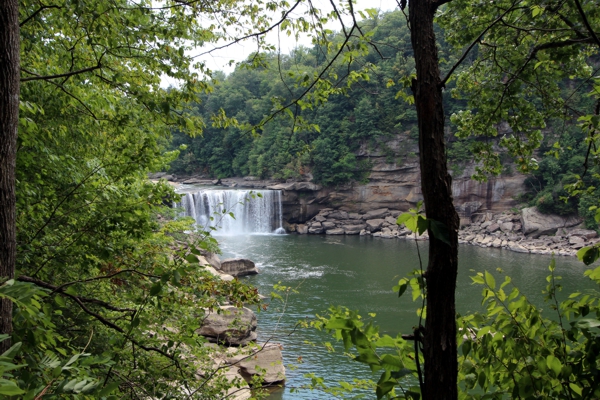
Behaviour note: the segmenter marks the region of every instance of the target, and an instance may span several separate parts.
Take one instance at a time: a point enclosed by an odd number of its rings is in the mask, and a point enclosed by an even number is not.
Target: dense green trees
[[[181,232],[190,229],[190,221],[171,221],[174,213],[167,207],[176,197],[167,183],[151,184],[146,173],[164,168],[178,153],[164,150],[172,128],[194,136],[203,128],[202,120],[186,111],[191,100],[207,89],[201,63],[192,71],[193,60],[185,51],[215,39],[218,30],[200,25],[200,18],[225,18],[251,16],[259,28],[268,22],[254,8],[228,1],[210,3],[67,1],[50,2],[23,1],[2,5],[0,85],[2,186],[0,239],[2,319],[0,338],[5,349],[14,344],[2,357],[0,395],[31,399],[45,395],[68,398],[171,397],[221,398],[229,385],[216,372],[203,339],[195,333],[203,318],[203,307],[210,308],[227,299],[235,304],[256,302],[256,292],[238,282],[226,283],[216,281],[199,266],[197,256],[201,251],[216,250],[214,241],[205,233],[193,240]],[[181,87],[173,91],[161,88],[162,75],[180,81]],[[10,315],[14,315],[14,331],[11,337]],[[20,77],[21,89],[12,81]],[[17,105],[20,110],[16,135]],[[6,305],[15,304],[14,314]],[[228,25],[235,30],[234,19]]]

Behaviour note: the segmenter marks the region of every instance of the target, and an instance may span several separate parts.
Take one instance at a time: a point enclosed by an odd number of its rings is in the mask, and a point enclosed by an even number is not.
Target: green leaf
[[[589,265],[596,261],[600,256],[600,248],[593,246],[587,246],[589,247],[584,247],[580,249],[577,253],[577,257],[581,262],[582,260],[585,265]]]
[[[495,279],[492,274],[491,274],[487,271],[484,272],[485,276],[485,281],[488,286],[493,290],[495,289],[496,285]]]
[[[587,318],[583,318],[576,321],[572,322],[571,321],[571,325],[577,328],[582,329],[589,329],[597,327],[600,327],[600,321],[596,319]]]
[[[381,357],[381,366],[387,370],[392,371],[399,371],[404,368],[404,364],[399,356],[397,356],[389,354],[386,354]]]
[[[410,213],[401,213],[397,218],[396,223],[397,225],[401,225],[405,223],[407,221],[412,218],[414,218],[414,215]]]
[[[5,357],[8,359],[12,360],[16,355],[20,349],[22,345],[22,342],[18,342],[13,345],[1,355],[0,356],[1,357]]]
[[[448,227],[440,221],[429,219],[429,226],[431,230],[434,237],[435,238],[451,246]]]
[[[99,397],[103,397],[107,396],[118,388],[120,384],[117,382],[112,382],[108,384],[100,391],[99,396]]]
[[[428,229],[429,225],[429,220],[419,214],[417,220],[417,228],[419,235],[421,235]]]
[[[398,297],[401,297],[405,292],[408,286],[408,281],[406,278],[402,278],[399,282],[398,285],[394,286],[393,289],[394,292],[398,292]]]
[[[6,380],[7,379],[0,379],[0,394],[5,395],[11,396],[18,395],[25,393],[25,391],[19,388],[14,382]]]
[[[571,382],[570,384],[569,382],[569,387],[577,394],[580,396],[582,395],[582,388],[575,383]]]
[[[162,285],[160,281],[158,282],[156,282],[151,288],[149,294],[151,296],[156,296],[160,293],[162,289]]]
[[[325,326],[326,329],[342,329],[349,330],[354,328],[355,326],[353,321],[349,319],[334,318],[328,321]]]
[[[461,347],[462,351],[462,354],[466,357],[469,353],[471,349],[472,344],[470,339],[466,338]]]

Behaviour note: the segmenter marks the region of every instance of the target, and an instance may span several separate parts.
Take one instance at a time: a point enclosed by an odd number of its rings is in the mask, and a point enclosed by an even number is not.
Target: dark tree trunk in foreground
[[[19,59],[20,49],[18,14],[18,0],[1,0],[0,5],[0,279],[14,278],[16,251],[16,240],[15,183],[16,145],[19,105],[19,93],[20,63]],[[6,299],[0,302],[0,333],[12,334],[12,303]],[[0,343],[0,353],[4,352],[10,345],[10,340]]]
[[[433,23],[434,14],[439,3],[429,0],[408,1],[412,45],[416,64],[417,78],[413,83],[413,90],[418,117],[421,182],[426,214],[427,218],[441,222],[448,228],[450,245],[436,239],[430,229],[429,254],[429,261],[426,272],[427,308],[425,331],[423,335],[424,371],[424,400],[457,399],[457,361],[455,296],[458,256],[458,235],[459,219],[453,204],[452,197],[451,178],[447,169],[444,138],[444,118],[438,61]]]

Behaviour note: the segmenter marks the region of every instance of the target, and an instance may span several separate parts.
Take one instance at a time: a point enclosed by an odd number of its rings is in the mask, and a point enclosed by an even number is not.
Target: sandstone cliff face
[[[422,198],[417,146],[404,134],[389,139],[373,149],[367,144],[363,144],[357,154],[359,159],[369,161],[372,165],[369,176],[369,182],[365,184],[356,183],[332,188],[315,187],[311,190],[287,190],[282,187],[271,187],[284,190],[284,217],[291,223],[301,223],[307,221],[324,208],[334,208],[348,212],[365,213],[377,209],[386,208],[403,211],[415,206]],[[471,179],[475,166],[470,164],[459,176],[454,177],[452,186],[454,201],[463,224],[469,224],[473,214],[489,211],[498,212],[511,209],[517,205],[516,196],[524,190],[524,175],[517,175],[493,177],[487,182],[478,182]]]
[[[185,183],[222,185],[232,187],[281,189],[284,219],[289,223],[305,223],[326,207],[344,211],[364,214],[370,211],[385,208],[393,210],[404,211],[415,206],[422,198],[417,144],[406,132],[386,139],[377,143],[363,142],[356,154],[359,161],[369,161],[370,169],[367,183],[354,182],[350,184],[333,187],[323,187],[310,181],[310,173],[304,181],[286,181],[260,180],[256,177],[232,178],[213,181],[209,179],[194,178],[178,181]],[[454,177],[452,186],[454,201],[463,226],[471,223],[473,215],[488,212],[499,212],[509,210],[519,204],[513,199],[525,190],[524,184],[525,176],[517,174],[492,178],[487,182],[478,182],[471,179],[475,166],[467,165],[460,174]]]

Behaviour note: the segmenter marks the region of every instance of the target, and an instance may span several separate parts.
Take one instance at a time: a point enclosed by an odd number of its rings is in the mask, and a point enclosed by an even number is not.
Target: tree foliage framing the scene
[[[147,183],[146,173],[164,168],[179,153],[163,151],[172,130],[195,136],[208,126],[208,119],[192,111],[192,104],[211,92],[211,73],[189,53],[209,43],[255,40],[258,51],[247,61],[247,68],[264,69],[276,48],[265,39],[272,29],[288,35],[311,31],[320,67],[283,80],[285,96],[272,96],[272,105],[258,120],[241,122],[220,107],[209,114],[212,127],[235,128],[247,134],[263,134],[268,123],[287,114],[290,133],[318,131],[320,127],[299,112],[325,107],[329,97],[350,95],[353,85],[369,80],[375,70],[371,62],[356,62],[372,48],[379,52],[371,33],[363,30],[351,1],[331,2],[332,12],[323,13],[309,1],[275,2],[222,0],[207,2],[51,1],[8,0],[0,7],[0,208],[1,340],[5,394],[33,398],[48,393],[79,397],[125,393],[133,397],[193,396],[220,399],[229,384],[208,371],[202,381],[191,384],[199,365],[187,361],[192,355],[205,372],[211,368],[206,346],[194,331],[202,317],[192,311],[200,306],[213,307],[224,297],[237,304],[256,301],[256,293],[243,285],[217,283],[199,268],[196,256],[215,247],[208,235],[194,244],[183,244],[181,234],[191,226],[185,221],[170,221],[164,203],[177,199],[169,185]],[[600,13],[593,2],[501,1],[473,3],[465,0],[420,0],[398,4],[407,15],[415,67],[397,79],[412,88],[417,117],[422,188],[426,217],[413,213],[418,231],[430,231],[428,268],[398,287],[409,285],[424,296],[425,326],[417,326],[411,337],[417,350],[412,371],[406,372],[392,357],[386,361],[377,396],[386,396],[406,373],[420,374],[420,351],[424,365],[420,393],[406,392],[405,397],[452,400],[458,397],[457,329],[454,296],[458,259],[458,217],[454,208],[445,150],[444,88],[456,78],[455,96],[465,98],[470,109],[452,116],[461,136],[497,136],[499,124],[506,122],[511,130],[500,139],[525,173],[538,167],[533,152],[539,147],[547,118],[578,119],[588,146],[584,172],[568,188],[570,194],[594,193],[583,179],[596,160],[599,123],[598,108],[573,110],[569,103],[573,94],[558,84],[569,79],[573,88],[593,86],[591,97],[598,101],[598,72],[590,66],[600,47],[598,36]],[[322,181],[332,185],[361,175],[343,176],[343,171],[357,166],[342,142],[329,139],[315,145],[325,161],[334,143],[342,157],[323,171]],[[494,141],[478,140],[474,146],[479,176],[501,171]],[[464,53],[447,71],[440,71],[436,20],[444,29],[445,39]],[[345,326],[330,324],[324,327],[346,331],[341,338],[360,347],[368,359],[372,329],[364,333],[361,325]],[[178,87],[167,90],[160,86],[164,76],[178,81]],[[340,37],[324,26],[329,20],[340,21]],[[558,376],[557,362],[548,356],[545,365]],[[489,374],[490,385],[504,384],[503,377]],[[472,65],[459,72],[458,67],[474,53]],[[359,123],[369,125],[369,115],[365,112]],[[385,345],[406,345],[386,339]],[[486,277],[487,290],[496,290]],[[587,326],[578,326],[585,337]]]

